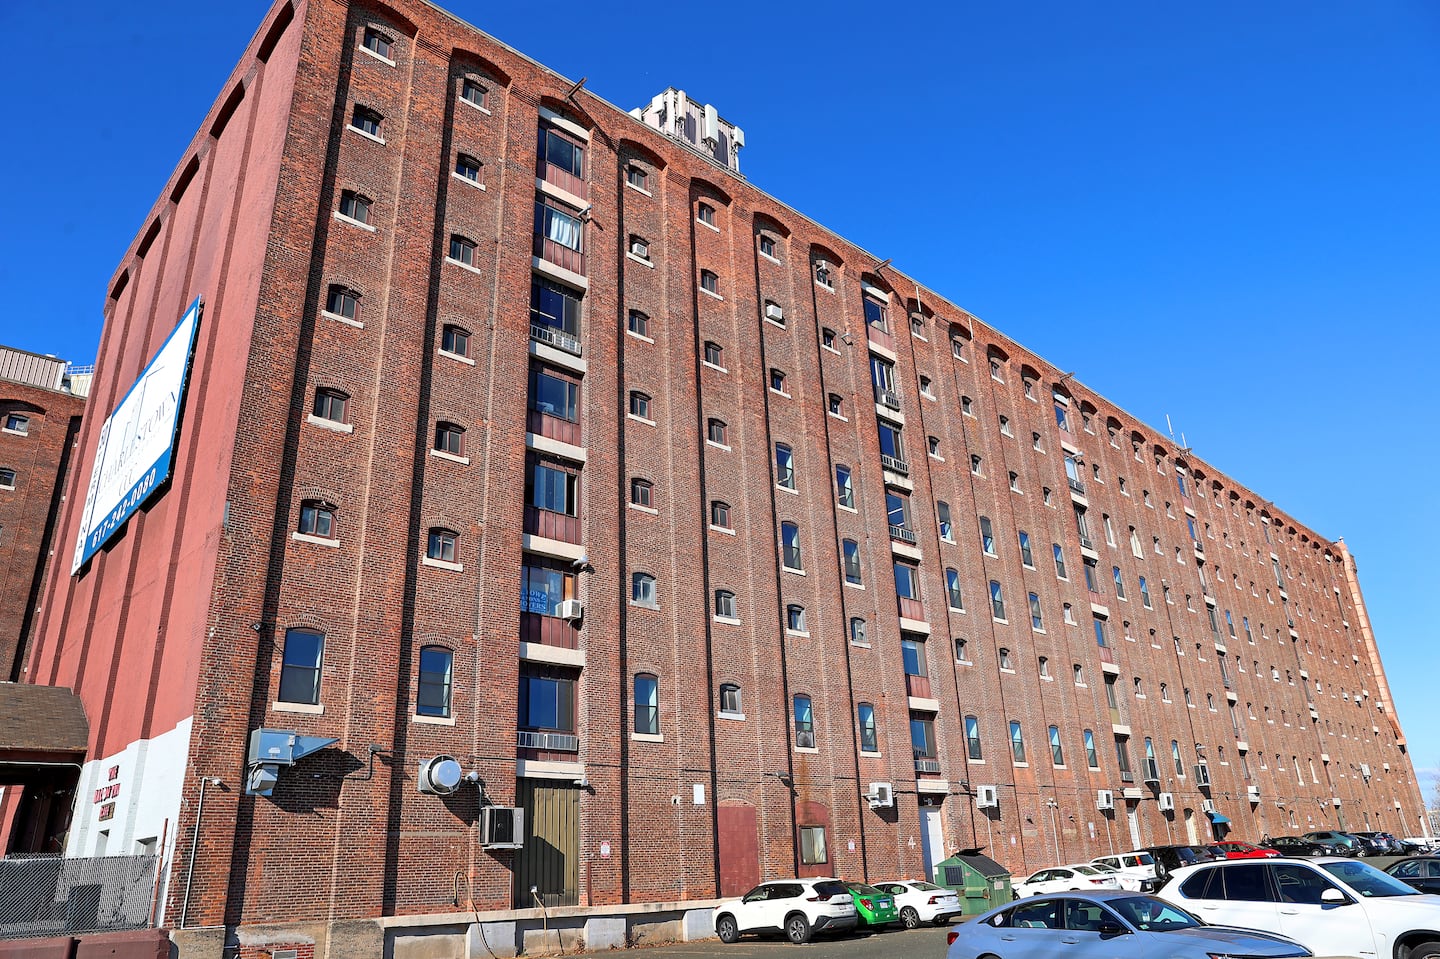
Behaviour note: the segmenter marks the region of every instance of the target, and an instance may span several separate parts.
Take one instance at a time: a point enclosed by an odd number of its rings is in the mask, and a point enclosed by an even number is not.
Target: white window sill
[[[931,393],[927,393],[922,391],[920,394],[922,398],[933,402],[936,398],[935,394]],[[1011,435],[1010,433],[1005,435]]]
[[[339,212],[335,211],[333,215],[335,219],[370,232],[377,232],[377,228],[372,225],[353,218]]]
[[[627,251],[626,256],[629,259],[651,269],[655,269],[655,264],[649,259],[641,257],[636,254]]]
[[[653,193],[645,188],[636,185],[630,182],[627,177],[626,183],[626,187],[647,197],[653,198]]]
[[[14,491],[17,487],[13,485],[0,485],[0,490]]]
[[[463,571],[463,564],[436,559],[426,556],[421,559],[422,565],[458,572]]]
[[[706,289],[703,286],[699,288],[698,292],[720,301],[724,300],[724,296]]]
[[[632,741],[641,742],[662,743],[666,740],[663,734],[631,733],[630,737]]]
[[[437,349],[437,355],[453,361],[472,366],[476,366],[476,361],[472,358],[447,351],[443,349]]]
[[[808,638],[811,634],[807,631],[795,630],[789,628],[785,629],[786,635]]]
[[[835,288],[831,285],[820,282],[818,279],[814,281],[815,286],[833,295],[835,292]]]
[[[659,611],[659,603],[650,603],[631,600],[627,602],[630,607],[646,609],[654,611]]]
[[[992,617],[992,620],[996,623],[1004,625],[1009,625],[1008,619],[1001,618],[997,617]]]
[[[307,424],[320,427],[335,432],[345,434],[352,434],[354,429],[352,424],[339,423],[335,421],[323,419],[312,414],[307,414],[306,421]]]
[[[411,721],[417,724],[421,724],[443,726],[456,726],[456,720],[453,716],[447,717],[420,715],[416,714],[411,716]]]
[[[851,582],[847,580],[844,584],[846,588],[864,591],[866,588],[864,584]]]
[[[453,265],[459,268],[479,275],[483,275],[482,271],[474,266],[448,256],[445,256],[445,262]]]
[[[717,234],[721,232],[720,228],[697,217],[696,222],[700,225],[705,227],[717,233]]]
[[[822,344],[822,349],[830,352],[836,355],[841,355],[838,349],[831,345],[826,345]]]
[[[360,321],[322,310],[321,313],[322,316],[339,322],[357,329],[364,329],[364,323]]]
[[[764,316],[764,322],[782,329],[786,329],[787,325],[783,317],[778,319],[768,316]]]
[[[456,179],[464,183],[481,191],[487,191],[487,187],[484,183],[461,174],[457,172],[452,171],[452,178]]]
[[[363,53],[387,65],[392,67],[396,66],[396,61],[384,56],[362,44],[358,49]]]
[[[655,341],[652,337],[626,329],[626,335],[639,340],[643,341],[647,343],[654,344]]]
[[[967,611],[963,608],[950,606],[946,608],[948,608],[950,612],[965,615]]]
[[[712,619],[714,622],[728,625],[743,625],[742,620],[738,618],[718,615],[713,615]]]
[[[852,506],[848,506],[843,504],[837,504],[837,509],[854,514],[858,514],[858,509]]]
[[[314,704],[283,702],[274,702],[271,707],[273,711],[317,715],[324,714],[324,704]]]
[[[626,414],[627,419],[633,420],[650,426],[655,426],[656,424],[654,420],[649,419],[630,413]]]
[[[491,116],[491,111],[487,108],[476,103],[461,96],[458,98],[460,102],[474,109],[487,116]]]
[[[644,506],[640,504],[630,503],[627,508],[652,515],[658,515],[658,509],[651,507]]]
[[[428,453],[433,457],[450,461],[464,465],[469,465],[470,461],[469,457],[456,455],[442,450],[431,449]]]
[[[771,387],[770,392],[782,397],[791,398],[791,394],[790,394],[784,390]]]
[[[1088,684],[1082,682],[1078,682],[1074,684],[1076,688],[1088,688]]]
[[[371,140],[379,144],[384,145],[386,141],[382,138],[376,135],[372,134],[352,125],[347,125],[347,129],[363,137]]]
[[[869,642],[858,642],[851,639],[850,645],[855,648],[863,648],[868,649],[872,648],[872,644]]]
[[[1046,635],[1046,630],[1043,628],[1039,628],[1032,626],[1032,633]]]
[[[728,368],[706,361],[702,361],[703,366],[713,369],[722,373],[728,373]]]
[[[849,422],[848,418],[842,414],[831,411],[827,413],[828,415],[840,421],[845,422]]]
[[[779,484],[775,484],[777,490],[795,495],[799,495],[798,489],[797,489]]]
[[[820,750],[816,747],[802,747],[796,746],[792,748],[798,753],[818,754]]]
[[[803,576],[807,575],[804,569],[793,568],[782,564],[783,571],[791,574]]]
[[[18,430],[7,428],[0,428],[0,433],[19,436],[24,436],[28,435],[28,430]]]
[[[982,759],[968,758],[967,763],[971,765],[982,765],[986,764],[986,761]]]
[[[1012,763],[1013,766],[1019,768],[1028,768],[1029,765],[1028,762],[1022,761],[1017,761]]]
[[[1016,671],[1012,668],[1008,667],[1000,667],[999,671],[1003,673],[1011,674],[1015,674]]]
[[[711,524],[708,528],[710,531],[732,536],[737,536],[736,531],[732,528],[721,527]]]
[[[716,713],[717,718],[732,721],[745,721],[746,717],[744,713],[727,712],[722,710]]]
[[[707,439],[706,445],[728,452],[732,451],[732,447],[729,445],[720,443]]]
[[[762,251],[758,254],[763,258],[777,265],[783,265],[782,261],[770,254],[765,253]]]
[[[298,531],[292,531],[291,536],[292,541],[308,543],[333,548],[338,548],[340,544],[337,538],[325,537],[302,533]]]

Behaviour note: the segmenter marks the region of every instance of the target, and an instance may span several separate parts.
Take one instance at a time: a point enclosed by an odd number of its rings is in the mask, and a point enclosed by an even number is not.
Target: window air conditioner
[[[1214,813],[1216,810],[1213,800],[1207,799],[1202,799],[1201,807],[1203,813]]]
[[[1097,790],[1096,808],[1099,810],[1114,810],[1114,795],[1112,790],[1106,789]]]
[[[778,304],[771,302],[767,302],[765,306],[765,314],[767,319],[779,321],[784,319],[783,309]]]
[[[1158,765],[1158,761],[1148,759],[1145,761],[1144,774],[1144,781],[1148,783],[1159,783],[1160,779]]]
[[[1158,808],[1162,811],[1173,811],[1175,807],[1173,794],[1168,792],[1162,792],[1158,794]]]
[[[796,746],[802,748],[815,748],[815,740],[813,731],[802,731],[797,733],[796,738]]]
[[[582,618],[584,609],[582,601],[576,600],[565,600],[558,604],[557,609],[557,615],[561,618],[572,621],[578,620]]]
[[[523,847],[525,811],[521,808],[496,806],[485,806],[481,808],[480,825],[481,847],[517,849]]]
[[[1247,789],[1247,796],[1249,801],[1252,802],[1257,803],[1261,801],[1261,790],[1259,785],[1250,785]]]
[[[976,791],[976,807],[980,809],[994,808],[998,808],[998,787],[994,785],[978,785]]]
[[[893,807],[893,784],[888,782],[871,782],[869,786],[869,791],[866,797],[871,808]]]
[[[1211,784],[1210,774],[1206,763],[1198,763],[1194,768],[1194,773],[1197,786],[1201,788],[1208,788]]]

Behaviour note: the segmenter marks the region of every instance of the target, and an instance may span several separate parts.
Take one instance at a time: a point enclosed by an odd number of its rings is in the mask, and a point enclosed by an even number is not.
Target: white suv
[[[1098,857],[1090,861],[1094,864],[1110,867],[1118,872],[1122,888],[1133,891],[1146,892],[1158,886],[1154,857],[1150,853],[1142,851],[1133,851],[1120,854]]]
[[[837,879],[780,879],[762,883],[739,898],[722,901],[714,910],[714,923],[717,935],[725,943],[734,943],[743,933],[782,931],[792,943],[806,943],[815,933],[851,930],[856,926],[858,918],[855,903],[848,888]]]
[[[1414,959],[1440,958],[1440,897],[1422,894],[1364,862],[1349,858],[1325,857],[1313,859],[1275,858],[1271,859],[1219,861],[1176,869],[1157,895],[1190,911],[1207,922],[1246,927],[1283,934],[1319,954]]]

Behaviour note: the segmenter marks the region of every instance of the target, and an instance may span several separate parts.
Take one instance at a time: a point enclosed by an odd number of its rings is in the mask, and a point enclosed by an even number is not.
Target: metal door
[[[934,883],[934,866],[945,858],[943,823],[940,807],[922,805],[919,809],[922,840],[922,849],[925,879]]]
[[[1138,802],[1132,801],[1126,801],[1126,812],[1131,840],[1131,849],[1138,849],[1143,847],[1138,812]]]
[[[532,885],[547,905],[578,905],[579,865],[579,789],[571,784],[544,780],[520,779],[517,783],[518,804],[526,811],[525,844],[516,856],[514,898],[515,908],[534,908],[537,904],[531,892]]]
[[[720,870],[720,895],[724,897],[740,896],[756,886],[760,880],[757,813],[755,807],[747,804],[723,804],[718,807],[717,842]]]

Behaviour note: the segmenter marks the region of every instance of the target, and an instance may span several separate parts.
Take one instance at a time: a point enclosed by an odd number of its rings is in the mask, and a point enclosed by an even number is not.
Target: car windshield
[[[923,881],[916,881],[909,883],[911,888],[921,891],[948,891],[941,887],[931,883]]]
[[[1133,896],[1106,900],[1106,904],[1117,912],[1128,922],[1141,931],[1165,931],[1188,928],[1204,925],[1199,919],[1178,907],[1151,896]]]
[[[852,892],[864,896],[881,896],[885,894],[880,889],[858,882],[847,882],[846,885]]]
[[[1420,895],[1417,890],[1368,864],[1356,861],[1321,863],[1323,869],[1342,881],[1364,897],[1389,897],[1405,895]]]

